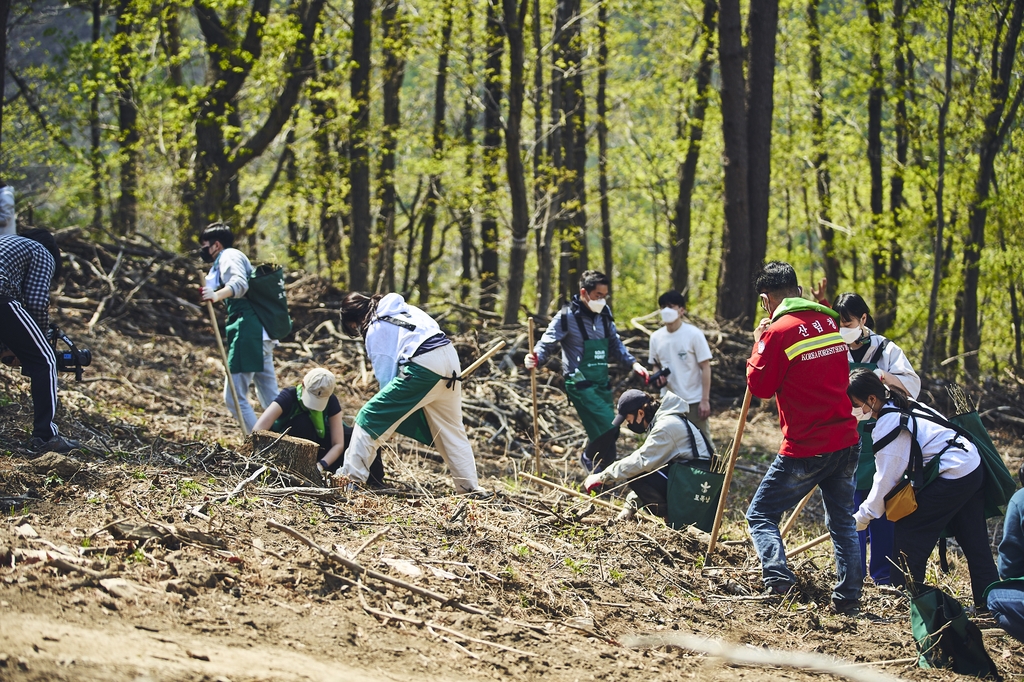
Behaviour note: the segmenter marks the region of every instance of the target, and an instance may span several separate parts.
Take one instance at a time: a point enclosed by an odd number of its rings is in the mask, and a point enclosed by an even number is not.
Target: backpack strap
[[[404,320],[398,319],[394,317],[385,315],[378,315],[376,319],[395,325],[410,331],[416,331],[416,326],[413,324]]]
[[[710,456],[706,458],[700,458],[696,445],[694,430],[692,424],[685,414],[677,414],[678,417],[683,420],[689,433],[692,457],[692,461],[704,461],[706,462],[711,460],[712,447],[703,431],[697,430],[705,444],[706,449]]]
[[[888,345],[891,343],[889,339],[881,336],[881,341],[875,351],[867,362],[877,365]]]

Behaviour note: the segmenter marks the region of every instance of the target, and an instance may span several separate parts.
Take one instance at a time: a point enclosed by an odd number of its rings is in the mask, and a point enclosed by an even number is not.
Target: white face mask
[[[853,407],[852,413],[858,422],[866,421],[873,418],[871,409],[866,404],[862,407]]]
[[[600,314],[604,309],[607,303],[606,299],[589,299],[587,302],[587,306],[590,310],[596,314]]]
[[[850,327],[840,327],[839,332],[844,342],[848,345],[855,343],[862,338],[862,331],[860,327],[848,328]]]
[[[670,324],[678,320],[680,316],[678,311],[675,308],[667,307],[660,310],[662,322],[666,324]]]

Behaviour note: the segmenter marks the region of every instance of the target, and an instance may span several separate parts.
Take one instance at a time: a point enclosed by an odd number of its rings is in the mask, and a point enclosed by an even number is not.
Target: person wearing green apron
[[[848,358],[850,369],[864,368],[875,372],[885,385],[899,388],[916,400],[922,382],[907,359],[905,353],[892,341],[871,331],[874,321],[863,298],[855,293],[843,293],[836,299],[833,309],[840,314],[840,333],[849,347]],[[862,562],[867,572],[867,546],[870,541],[871,548],[870,575],[876,585],[891,585],[891,562],[894,526],[884,515],[870,522],[867,529],[858,532]],[[868,496],[876,469],[872,436],[875,420],[863,412],[855,409],[854,413],[858,418],[858,429],[861,439],[861,452],[856,473],[855,505],[859,507]]]
[[[541,366],[560,348],[566,394],[577,412],[589,440],[588,445],[581,457],[581,462],[588,473],[601,471],[615,460],[615,438],[619,430],[612,423],[616,415],[609,379],[609,361],[614,359],[628,365],[646,381],[648,372],[625,347],[617,332],[607,301],[610,281],[606,275],[589,269],[581,275],[579,294],[573,296],[569,305],[557,313],[532,351],[526,358],[525,364],[528,370]]]
[[[267,409],[279,392],[273,361],[273,349],[276,344],[267,334],[246,294],[249,288],[249,279],[253,269],[249,259],[239,250],[232,248],[233,234],[225,223],[213,223],[204,230],[200,238],[202,261],[212,264],[201,291],[202,300],[215,302],[224,301],[227,311],[226,336],[230,380],[234,385],[242,415],[237,414],[227,378],[224,387],[224,400],[229,411],[245,428],[250,433],[258,420],[248,398],[250,383],[255,385],[257,396],[263,409]]]

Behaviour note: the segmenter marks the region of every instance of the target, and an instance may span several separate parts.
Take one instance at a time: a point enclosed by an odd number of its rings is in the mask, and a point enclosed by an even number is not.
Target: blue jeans
[[[249,398],[250,384],[254,384],[259,402],[264,410],[273,402],[279,392],[273,361],[273,350],[275,346],[275,342],[271,340],[263,340],[264,367],[262,371],[231,374],[231,378],[234,384],[242,414],[241,419],[236,412],[234,402],[226,378],[224,386],[224,398],[226,406],[233,417],[245,426],[246,432],[251,432],[257,418]]]
[[[893,555],[894,522],[888,520],[884,514],[879,518],[873,519],[866,530],[858,531],[859,540],[861,551],[861,562],[862,572],[867,572],[867,546],[870,541],[871,548],[870,575],[875,585],[891,585],[891,579],[890,570],[892,566],[890,559]],[[856,510],[867,497],[869,492],[858,490],[855,495],[854,504]]]
[[[1020,587],[997,587],[988,592],[987,604],[998,625],[1013,637],[1024,643],[1024,582],[1019,582]]]
[[[860,600],[864,573],[861,564],[861,554],[853,517],[855,485],[854,474],[857,467],[860,447],[859,443],[849,448],[808,458],[795,458],[777,455],[754,495],[746,514],[751,536],[762,564],[763,581],[766,587],[781,591],[794,584],[797,578],[787,565],[785,551],[779,528],[783,512],[794,507],[815,486],[821,488],[826,517],[825,522],[833,542],[838,580],[832,592],[832,599]]]

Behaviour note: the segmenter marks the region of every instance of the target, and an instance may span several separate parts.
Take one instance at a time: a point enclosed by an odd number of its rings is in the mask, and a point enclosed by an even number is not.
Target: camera
[[[77,347],[67,335],[55,325],[51,325],[50,343],[54,351],[58,371],[71,371],[75,372],[76,381],[82,382],[83,368],[90,366],[92,359],[91,351],[84,347]],[[67,346],[67,350],[59,350],[57,346],[59,340]]]
[[[668,377],[671,373],[671,369],[667,367],[661,369],[657,372],[649,376],[649,377],[646,383],[649,384],[655,384],[657,380],[663,377]]]

